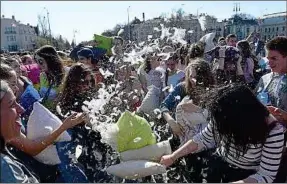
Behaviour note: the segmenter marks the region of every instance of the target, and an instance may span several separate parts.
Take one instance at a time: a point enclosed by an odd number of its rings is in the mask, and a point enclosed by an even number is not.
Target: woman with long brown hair
[[[41,97],[43,98],[42,103],[50,110],[54,111],[55,109],[55,105],[54,100],[58,97],[59,89],[65,74],[63,64],[61,59],[54,47],[47,45],[42,47],[35,52],[35,60],[39,65],[41,69],[40,80],[40,88],[39,92]]]

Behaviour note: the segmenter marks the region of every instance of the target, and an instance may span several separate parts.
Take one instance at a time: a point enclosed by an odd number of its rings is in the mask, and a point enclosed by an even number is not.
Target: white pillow
[[[27,125],[27,138],[32,140],[36,140],[44,137],[51,134],[52,132],[61,126],[62,122],[57,116],[52,113],[41,104],[39,102],[35,102],[33,105],[33,110],[30,115]],[[50,145],[44,150],[40,153],[38,155],[34,156],[35,159],[42,163],[50,165],[55,165],[61,163],[61,162],[58,155],[57,150],[55,145]],[[71,139],[70,135],[65,131],[60,135],[56,141],[57,142],[70,141]]]
[[[150,114],[152,113],[154,109],[159,108],[160,104],[160,98],[161,90],[155,86],[153,85],[149,87],[148,88],[148,92],[144,98],[141,105],[138,109],[138,112],[142,112],[145,113]]]
[[[176,111],[176,115],[175,113],[176,118],[176,122],[180,124],[184,129],[184,135],[179,137],[180,139],[181,145],[182,145],[192,138],[192,137],[198,133],[207,126],[208,122],[207,120],[208,116],[208,112],[205,108],[202,113],[198,112],[194,112],[190,113],[184,112],[181,106],[181,104],[186,102],[186,99],[182,99],[184,100],[177,106]]]
[[[168,140],[166,141],[160,142],[156,144],[152,145],[149,145],[139,149],[126,151],[119,154],[122,161],[137,160],[145,160],[156,161],[156,162],[160,161],[161,157],[161,156],[171,154],[171,149],[169,141]]]
[[[115,165],[108,167],[106,171],[110,174],[126,179],[136,179],[152,175],[158,174],[162,174],[166,172],[166,167],[158,163],[148,161],[144,160],[139,160],[137,161],[129,161],[125,162]]]

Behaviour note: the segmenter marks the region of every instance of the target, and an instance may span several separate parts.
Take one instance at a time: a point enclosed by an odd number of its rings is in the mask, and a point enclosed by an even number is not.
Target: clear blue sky
[[[29,23],[36,26],[38,21],[37,16],[39,14],[45,14],[44,6],[50,11],[50,21],[52,33],[55,35],[61,35],[71,41],[73,38],[73,31],[74,29],[78,30],[76,37],[77,42],[85,40],[91,40],[94,33],[101,34],[104,30],[113,28],[118,23],[122,24],[127,23],[127,9],[130,5],[130,19],[133,19],[135,16],[142,20],[142,13],[145,12],[146,19],[150,19],[158,16],[165,12],[166,13],[171,13],[173,9],[183,8],[186,13],[196,14],[198,8],[199,13],[207,13],[216,17],[220,20],[225,18],[229,18],[233,13],[233,7],[235,2],[240,4],[242,13],[248,13],[258,17],[264,15],[262,14],[286,11],[286,1],[202,1],[123,1],[119,2],[113,1],[33,1],[1,1],[1,14],[8,18],[15,14],[16,20],[19,20],[23,23]]]

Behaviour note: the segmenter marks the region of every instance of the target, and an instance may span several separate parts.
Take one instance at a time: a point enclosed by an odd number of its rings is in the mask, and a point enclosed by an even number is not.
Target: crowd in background
[[[104,114],[111,116],[115,107],[122,112],[126,110],[136,113],[149,121],[154,121],[169,128],[164,138],[172,136],[169,140],[173,153],[169,155],[163,155],[160,162],[167,167],[172,167],[182,159],[186,160],[186,182],[250,182],[254,183],[287,182],[287,161],[286,146],[287,106],[287,37],[277,37],[265,43],[260,40],[260,35],[252,33],[246,40],[237,40],[236,35],[231,34],[225,38],[216,38],[212,33],[206,35],[197,43],[185,44],[163,41],[159,43],[152,39],[142,47],[116,36],[113,40],[112,55],[101,53],[96,55],[93,49],[96,45],[90,46],[79,45],[70,51],[57,51],[54,47],[47,45],[40,48],[31,53],[12,55],[2,52],[0,70],[1,90],[1,182],[113,182],[119,181],[105,171],[106,166],[111,164],[106,159],[115,152],[110,145],[102,142],[100,132],[92,129],[92,125],[82,107],[84,102],[97,98],[103,88],[107,90],[109,86],[114,86],[115,93],[106,104]],[[27,125],[35,102],[39,102],[62,121],[62,125],[48,135],[34,141],[27,137]],[[56,145],[59,154],[60,164],[50,165],[39,162],[34,157],[51,145]],[[138,52],[148,45],[151,49],[141,55],[142,61],[137,63],[127,62],[125,53]],[[204,120],[196,124],[190,122],[189,113],[200,113]],[[82,145],[83,153],[75,160],[66,153],[75,153],[78,145]],[[72,139],[65,142],[55,142],[64,131],[68,132]],[[162,116],[156,120],[155,109],[159,109]],[[95,154],[90,154],[96,151],[101,153],[101,159]],[[118,157],[114,162],[120,162]]]

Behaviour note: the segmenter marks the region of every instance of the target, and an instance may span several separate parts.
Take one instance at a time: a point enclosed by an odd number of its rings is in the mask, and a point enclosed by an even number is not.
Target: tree
[[[70,49],[71,47],[71,46],[68,40],[66,38],[65,43],[65,47],[66,49]]]
[[[47,38],[49,34],[48,24],[46,19],[45,16],[38,15],[38,19],[39,35],[46,38]]]
[[[42,37],[38,36],[40,37],[37,37],[35,47],[38,48],[42,47],[43,46],[48,44],[49,40],[46,38]]]

